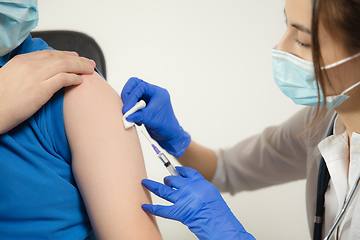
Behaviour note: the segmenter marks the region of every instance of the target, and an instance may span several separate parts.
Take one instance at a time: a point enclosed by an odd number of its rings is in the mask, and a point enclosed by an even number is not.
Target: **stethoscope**
[[[328,235],[323,239],[325,240],[329,240],[334,232],[334,231],[338,225],[339,225],[341,220],[351,201],[357,188],[360,181],[360,176],[357,181],[351,190],[346,201],[345,202],[341,210],[334,221],[334,223],[332,227],[329,231]],[[337,240],[337,237],[336,238]]]
[[[318,180],[317,193],[316,208],[316,212],[314,220],[314,233],[313,240],[321,240],[322,231],[322,227],[324,212],[324,196],[327,189],[330,177],[326,164],[322,157],[319,168]],[[345,213],[358,187],[360,180],[360,175],[349,193],[347,198],[341,210],[336,217],[332,226],[324,240],[330,240],[335,230],[340,224],[341,220]],[[333,133],[334,122],[335,118],[334,118],[328,132],[328,136],[332,135]]]

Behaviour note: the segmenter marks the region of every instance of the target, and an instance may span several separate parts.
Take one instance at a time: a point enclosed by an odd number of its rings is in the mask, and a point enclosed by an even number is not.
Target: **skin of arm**
[[[84,76],[84,84],[66,89],[64,99],[64,119],[66,132],[72,154],[72,166],[75,178],[86,206],[97,239],[162,239],[154,217],[144,212],[141,207],[142,204],[151,202],[150,194],[141,186],[141,180],[147,177],[139,140],[135,128],[125,130],[122,123],[122,102],[120,96],[96,73]]]
[[[191,141],[188,147],[181,157],[179,158],[178,159],[180,163],[184,166],[192,168],[196,170],[207,180],[211,182],[211,181],[215,174],[217,166],[217,158],[215,152],[211,150],[200,145],[193,141]]]

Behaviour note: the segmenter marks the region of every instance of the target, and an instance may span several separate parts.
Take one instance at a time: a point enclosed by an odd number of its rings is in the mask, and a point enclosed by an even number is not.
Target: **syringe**
[[[169,160],[165,155],[165,154],[160,151],[155,145],[151,143],[150,139],[147,137],[143,131],[141,131],[144,135],[146,138],[150,143],[152,147],[155,151],[158,157],[163,163],[167,170],[174,176],[179,176],[179,174],[178,172],[173,166]]]

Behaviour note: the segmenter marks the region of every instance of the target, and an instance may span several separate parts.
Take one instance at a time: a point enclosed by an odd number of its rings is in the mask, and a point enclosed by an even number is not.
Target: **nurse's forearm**
[[[193,141],[192,140],[190,144],[188,147],[181,157],[178,159],[179,161],[183,166],[190,167],[198,171],[206,180],[211,181],[215,173],[217,166],[217,158],[215,152],[198,144]]]

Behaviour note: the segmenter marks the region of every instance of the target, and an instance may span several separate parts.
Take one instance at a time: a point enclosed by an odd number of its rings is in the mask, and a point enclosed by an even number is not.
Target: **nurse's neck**
[[[359,89],[355,89],[350,92],[349,93],[350,98],[343,102],[340,106],[335,109],[345,126],[347,130],[349,138],[349,144],[350,146],[350,141],[353,133],[356,132],[354,133],[360,134],[360,87]]]

